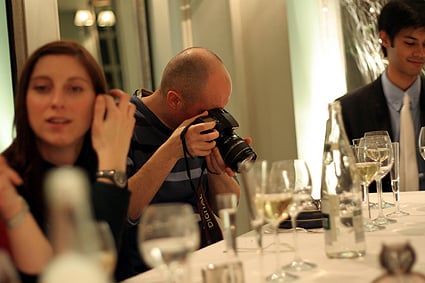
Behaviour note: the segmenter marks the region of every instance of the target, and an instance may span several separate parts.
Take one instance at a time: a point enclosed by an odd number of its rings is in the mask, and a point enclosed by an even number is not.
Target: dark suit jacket
[[[385,130],[392,136],[391,121],[386,99],[384,94],[381,79],[381,75],[376,80],[337,99],[337,100],[341,102],[341,110],[345,128],[349,142],[353,139],[363,137],[364,133],[368,131]],[[421,126],[425,126],[425,79],[422,75],[421,80],[420,107],[421,111],[420,116],[421,122]],[[384,191],[391,191],[390,184],[388,178],[384,178],[383,183],[383,187]],[[370,192],[377,190],[371,185]],[[422,159],[419,160],[423,163]]]

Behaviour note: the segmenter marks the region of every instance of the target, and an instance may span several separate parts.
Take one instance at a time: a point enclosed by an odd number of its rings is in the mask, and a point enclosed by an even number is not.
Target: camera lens
[[[241,138],[235,134],[230,135],[226,136],[217,139],[217,145],[224,160],[227,165],[234,171],[240,173],[240,165],[251,160],[255,160],[257,156],[251,147]]]

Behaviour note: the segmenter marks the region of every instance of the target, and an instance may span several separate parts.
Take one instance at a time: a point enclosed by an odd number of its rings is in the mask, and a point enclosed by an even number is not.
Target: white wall
[[[338,0],[286,0],[287,6],[287,17],[289,28],[290,55],[292,64],[289,65],[292,75],[295,118],[295,125],[297,132],[298,157],[307,160],[310,168],[313,180],[313,194],[315,198],[320,198],[321,168],[326,120],[328,116],[327,104],[346,92],[345,67],[345,59],[343,53],[343,44]]]
[[[0,102],[1,100],[0,107],[0,153],[12,142],[12,127],[14,110],[13,109],[13,94],[12,79],[9,49],[9,43],[7,27],[7,20],[5,1],[1,1],[0,4]]]

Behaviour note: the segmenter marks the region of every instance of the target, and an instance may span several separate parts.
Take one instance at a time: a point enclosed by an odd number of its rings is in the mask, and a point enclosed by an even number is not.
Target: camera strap
[[[188,152],[185,137],[187,130],[190,125],[187,125],[183,130],[180,136],[182,142],[184,154],[184,158],[186,167],[187,174],[189,179],[192,190],[195,192],[197,205],[201,220],[201,247],[204,247],[210,245],[223,239],[223,235],[214,213],[204,192],[203,181],[203,176],[207,177],[203,173],[206,168],[206,161],[202,166],[201,174],[197,188],[196,189],[194,185],[192,179],[188,160],[189,156],[192,157],[192,155]]]

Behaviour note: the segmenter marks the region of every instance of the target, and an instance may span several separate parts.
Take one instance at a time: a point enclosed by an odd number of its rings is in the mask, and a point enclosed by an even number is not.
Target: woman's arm
[[[0,155],[0,216],[3,223],[5,224],[12,257],[15,265],[19,270],[29,274],[37,274],[42,271],[49,261],[53,254],[51,245],[50,244],[33,217],[26,202],[17,192],[15,186],[20,185],[22,180],[16,172],[10,168],[4,158]]]

